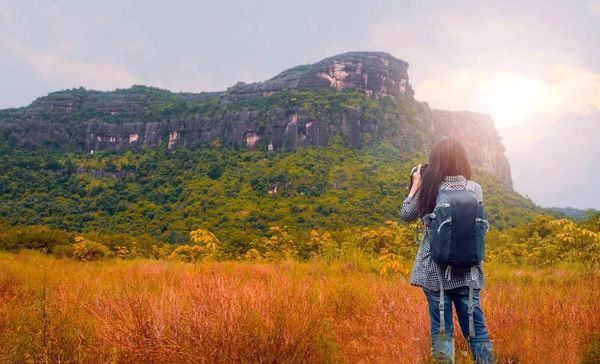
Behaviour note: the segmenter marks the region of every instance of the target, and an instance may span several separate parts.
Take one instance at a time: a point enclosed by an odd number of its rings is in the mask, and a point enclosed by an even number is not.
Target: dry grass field
[[[424,294],[407,283],[408,265],[403,273],[383,277],[359,262],[291,262],[275,263],[213,262],[197,264],[139,259],[128,261],[79,262],[71,259],[59,259],[32,252],[18,254],[0,253],[0,363],[48,363],[159,363],[172,362],[217,363],[221,362],[254,363],[346,362],[351,363],[416,363],[429,361],[429,327]],[[598,360],[600,324],[600,276],[598,272],[566,268],[547,270],[528,268],[517,270],[502,267],[486,266],[486,286],[482,294],[482,302],[499,363],[573,363]],[[468,363],[467,347],[457,327],[457,362]]]

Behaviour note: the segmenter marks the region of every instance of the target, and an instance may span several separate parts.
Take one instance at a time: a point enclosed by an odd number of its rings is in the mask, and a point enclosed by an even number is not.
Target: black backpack
[[[485,233],[489,226],[485,218],[483,203],[477,201],[474,191],[465,189],[463,190],[442,190],[438,193],[434,210],[429,216],[431,220],[431,248],[432,260],[443,267],[448,267],[452,269],[461,270],[476,266],[484,259],[485,239]]]

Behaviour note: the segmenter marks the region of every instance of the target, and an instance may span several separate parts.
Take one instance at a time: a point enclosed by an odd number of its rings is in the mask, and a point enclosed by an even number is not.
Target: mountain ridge
[[[179,93],[143,86],[106,92],[77,89],[55,92],[37,99],[25,108],[0,110],[0,126],[14,142],[33,148],[48,146],[62,150],[76,150],[88,153],[105,149],[113,149],[119,152],[165,147],[169,150],[208,146],[216,144],[238,149],[260,149],[286,152],[307,146],[328,146],[339,143],[352,149],[359,149],[373,143],[388,140],[402,153],[426,152],[436,140],[443,136],[454,136],[466,145],[474,165],[492,174],[508,187],[512,189],[512,178],[501,140],[489,116],[465,111],[455,112],[431,109],[426,103],[415,100],[408,76],[409,63],[384,52],[345,52],[314,63],[290,68],[263,82],[238,83],[221,92],[201,93]]]

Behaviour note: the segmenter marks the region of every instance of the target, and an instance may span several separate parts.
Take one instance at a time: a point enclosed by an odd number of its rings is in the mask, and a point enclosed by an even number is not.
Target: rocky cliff
[[[0,127],[16,142],[35,148],[48,146],[90,152],[110,148],[122,151],[164,146],[169,149],[220,144],[234,148],[262,148],[275,151],[288,151],[305,146],[326,146],[339,141],[351,148],[358,148],[377,140],[389,140],[403,151],[426,151],[440,136],[451,135],[462,141],[469,149],[472,163],[496,176],[508,187],[512,185],[509,165],[500,139],[489,116],[467,112],[455,112],[432,110],[424,103],[416,101],[408,79],[408,63],[383,52],[350,52],[327,58],[314,64],[298,66],[285,71],[267,81],[249,84],[239,83],[220,93],[178,93],[142,86],[108,92],[75,89],[52,93],[36,100],[27,107],[0,111]]]
[[[413,92],[408,83],[408,63],[383,52],[349,52],[327,58],[314,64],[298,66],[283,72],[269,80],[252,84],[238,83],[229,89],[228,96],[235,99],[267,96],[275,92],[292,89],[315,88],[329,88],[340,89],[349,88],[358,90],[372,96],[402,96],[408,91],[412,96]]]

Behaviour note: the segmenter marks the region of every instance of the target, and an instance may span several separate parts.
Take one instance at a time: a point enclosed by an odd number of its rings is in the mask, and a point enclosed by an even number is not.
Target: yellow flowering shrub
[[[100,243],[93,241],[87,239],[82,236],[77,236],[73,245],[73,257],[79,260],[84,261],[91,261],[100,260],[104,258],[112,255],[112,252],[104,245]]]

